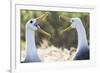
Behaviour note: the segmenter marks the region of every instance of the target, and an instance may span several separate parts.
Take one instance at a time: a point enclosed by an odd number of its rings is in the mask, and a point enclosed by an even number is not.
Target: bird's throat
[[[36,50],[35,41],[35,31],[29,30],[27,30],[26,33],[26,42],[27,54],[27,55],[31,54],[29,55],[35,54],[33,55],[37,54]]]

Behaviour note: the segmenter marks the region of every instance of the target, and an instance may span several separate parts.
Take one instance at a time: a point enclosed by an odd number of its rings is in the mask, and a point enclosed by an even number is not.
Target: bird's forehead
[[[28,21],[28,24],[32,24],[36,23],[36,19],[32,18]]]

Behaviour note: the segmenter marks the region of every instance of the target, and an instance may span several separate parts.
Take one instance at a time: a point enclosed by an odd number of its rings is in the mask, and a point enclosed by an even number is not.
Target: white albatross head
[[[82,24],[81,20],[79,19],[81,18],[71,18],[70,23],[71,23],[71,27],[74,28],[76,28],[80,26],[80,24]]]
[[[46,18],[49,14],[47,12],[45,13],[39,17],[37,18],[32,18],[29,20],[28,21],[26,25],[26,29],[29,30],[33,31],[37,31],[37,30],[46,35],[49,37],[51,37],[51,35],[42,29],[40,28],[39,24],[46,19]]]
[[[74,17],[76,18],[71,18],[70,21],[71,25],[60,32],[60,34],[65,33],[63,32],[68,31],[72,29],[72,28],[76,28],[77,29],[78,27],[79,29],[82,23],[83,22],[79,19],[81,18]]]
[[[36,31],[39,27],[38,22],[37,24],[36,19],[32,18],[27,22],[27,24],[26,28],[29,30]]]

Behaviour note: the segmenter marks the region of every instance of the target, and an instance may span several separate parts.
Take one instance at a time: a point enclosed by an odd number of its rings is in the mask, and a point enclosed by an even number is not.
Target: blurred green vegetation
[[[39,24],[42,29],[43,29],[52,35],[52,38],[48,39],[49,38],[37,31],[36,34],[36,45],[39,46],[40,46],[40,42],[42,42],[42,39],[46,39],[49,43],[49,45],[53,45],[57,47],[67,48],[69,49],[71,47],[77,47],[77,42],[78,44],[77,37],[77,33],[75,29],[72,30],[68,32],[65,32],[63,35],[59,36],[59,32],[63,29],[64,29],[70,25],[70,23],[68,23],[67,18],[77,17],[81,18],[82,21],[84,25],[84,27],[86,31],[88,42],[89,40],[89,13],[81,12],[71,12],[57,11],[58,12],[54,11],[42,11],[30,10],[26,10],[22,9],[21,11],[20,9],[21,23],[21,29],[20,27],[21,31],[21,41],[24,42],[25,42],[25,27],[26,23],[29,19],[33,17],[36,18],[45,13],[45,12],[49,12],[50,13],[49,16],[44,20],[46,21],[44,21]]]

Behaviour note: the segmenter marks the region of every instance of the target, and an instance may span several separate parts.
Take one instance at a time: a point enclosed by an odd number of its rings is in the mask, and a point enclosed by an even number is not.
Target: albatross
[[[76,18],[72,18],[70,19],[71,25],[67,28],[65,28],[65,29],[61,31],[61,34],[66,31],[68,31],[73,28],[75,28],[78,34],[78,44],[75,56],[73,60],[89,60],[90,59],[90,55],[89,48],[86,36],[86,32],[84,28],[83,24],[80,18],[74,17]]]
[[[26,24],[26,50],[27,48],[26,53],[25,59],[22,63],[36,62],[41,62],[41,61],[37,53],[37,51],[35,43],[35,33],[38,29],[41,33],[43,33],[49,37],[50,37],[50,34],[41,29],[39,25],[38,24],[42,22],[40,21],[43,21],[48,15],[47,11],[46,13],[37,18],[33,18],[29,19],[27,23]]]

